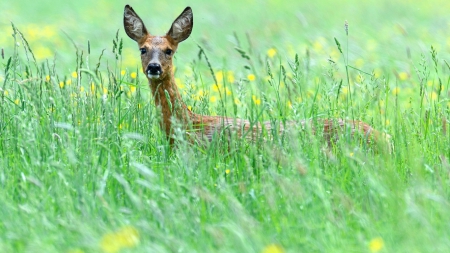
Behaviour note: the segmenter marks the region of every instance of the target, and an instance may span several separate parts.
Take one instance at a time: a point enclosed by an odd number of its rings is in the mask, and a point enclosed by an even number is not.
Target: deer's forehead
[[[153,48],[157,47],[158,48],[162,48],[167,47],[171,45],[171,43],[167,37],[165,36],[149,36],[145,41],[142,46]]]

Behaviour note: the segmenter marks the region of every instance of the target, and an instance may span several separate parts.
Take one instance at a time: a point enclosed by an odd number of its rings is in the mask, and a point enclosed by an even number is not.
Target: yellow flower
[[[432,92],[431,93],[431,100],[436,100],[438,98],[438,94],[434,91]]]
[[[100,242],[100,247],[104,252],[109,253],[114,253],[118,252],[124,248],[131,248],[136,246],[139,242],[139,233],[134,227],[130,226],[126,226],[115,232],[108,233],[104,235]]]
[[[15,99],[14,102],[16,105],[19,105],[20,101],[19,99]]]
[[[217,100],[216,96],[211,96],[210,98],[210,102],[214,103],[214,102],[218,101]]]
[[[400,91],[400,89],[401,88],[397,87],[393,89],[392,92],[393,95],[398,95]]]
[[[50,76],[48,75],[47,74],[46,79],[47,82],[50,81]]]
[[[192,106],[189,105],[187,106],[188,110],[192,111]]]
[[[120,72],[121,76],[124,76],[126,74],[126,70],[121,70],[121,74]]]
[[[38,60],[48,58],[52,56],[52,54],[51,50],[46,47],[40,46],[38,46],[33,50],[34,54]]]
[[[348,87],[343,87],[341,91],[341,93],[345,95],[348,94]]]
[[[378,68],[377,68],[373,70],[374,77],[377,78],[381,77],[382,73],[382,70]]]
[[[230,169],[226,169],[225,172],[227,174],[231,173],[230,172]]]
[[[221,84],[215,85],[217,84],[213,84],[212,86],[212,90],[215,92],[219,92],[222,88]]]
[[[360,68],[364,65],[364,60],[362,58],[358,58],[355,62],[355,67]]]
[[[277,53],[276,49],[272,48],[270,48],[267,52],[267,54],[269,58],[273,58],[276,54]]]
[[[222,82],[223,80],[223,72],[221,71],[217,71],[215,74],[216,79],[218,82]]]
[[[61,81],[59,84],[59,87],[62,88],[64,87],[64,82]]]
[[[249,81],[254,81],[256,78],[257,77],[253,74],[249,74],[247,77]]]
[[[227,80],[229,83],[233,83],[235,80],[234,75],[232,71],[228,71],[227,74]]]
[[[92,82],[90,88],[92,93],[96,92],[95,91],[95,84],[96,83]]]
[[[6,96],[10,95],[9,94],[9,93],[6,89],[4,92],[5,97]]]
[[[137,73],[136,72],[132,72],[130,75],[131,78],[135,79],[137,77]]]
[[[400,72],[399,74],[398,72],[398,78],[403,81],[408,79],[409,76],[408,73],[404,72]]]
[[[315,51],[322,51],[323,49],[322,39],[320,38],[318,39],[313,43],[313,47]]]
[[[136,86],[132,85],[131,84],[130,89],[131,93],[135,93],[136,91]]]
[[[271,244],[267,246],[260,252],[263,253],[283,253],[286,251],[279,245],[275,244]]]
[[[71,85],[72,83],[72,81],[70,79],[66,81],[66,85]]]
[[[77,71],[76,73],[75,71],[71,73],[71,75],[73,78],[77,78],[78,76]]]
[[[239,99],[237,97],[236,99],[235,97],[234,102],[236,105],[240,105],[241,103]],[[450,105],[450,102],[449,103]]]
[[[287,104],[288,108],[292,108],[292,104],[291,101],[287,101]]]
[[[85,90],[83,86],[80,87],[80,92],[83,92]]]
[[[180,78],[175,78],[175,82],[177,85],[179,89],[184,89],[185,87],[185,85]]]
[[[254,95],[252,95],[252,99],[255,105],[260,105],[261,104],[261,100]]]
[[[108,94],[108,91],[106,87],[103,87],[103,93],[104,95]]]
[[[369,242],[369,250],[374,253],[378,252],[384,248],[384,242],[382,238],[381,237],[377,237],[373,239]]]

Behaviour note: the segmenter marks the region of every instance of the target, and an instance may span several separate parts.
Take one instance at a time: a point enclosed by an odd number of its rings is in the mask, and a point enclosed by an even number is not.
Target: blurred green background
[[[38,59],[56,56],[63,62],[71,60],[67,55],[73,56],[73,47],[68,37],[81,49],[86,51],[88,40],[91,45],[93,55],[99,55],[102,49],[110,49],[112,45],[111,41],[118,29],[124,40],[124,64],[129,67],[138,64],[138,53],[134,42],[126,37],[122,25],[122,16],[124,4],[129,4],[135,9],[153,34],[164,34],[170,27],[172,21],[188,5],[193,8],[195,24],[191,38],[180,47],[177,57],[183,57],[187,63],[198,53],[197,43],[210,51],[212,61],[220,65],[239,66],[239,54],[233,49],[238,45],[246,49],[250,46],[245,34],[248,34],[254,51],[263,51],[273,47],[278,48],[283,58],[291,58],[296,54],[303,55],[308,48],[314,61],[322,62],[329,57],[338,59],[339,55],[333,39],[335,37],[343,43],[345,38],[344,23],[347,19],[349,26],[349,57],[350,63],[362,58],[368,69],[390,66],[404,68],[408,59],[407,50],[413,58],[429,51],[431,44],[442,54],[450,52],[449,19],[450,2],[442,0],[426,1],[385,1],[279,1],[275,0],[211,1],[77,1],[66,2],[45,0],[33,1],[13,1],[7,0],[0,3],[2,14],[0,18],[0,47],[4,48],[7,55],[12,48],[12,42],[10,21],[14,23],[25,35]]]

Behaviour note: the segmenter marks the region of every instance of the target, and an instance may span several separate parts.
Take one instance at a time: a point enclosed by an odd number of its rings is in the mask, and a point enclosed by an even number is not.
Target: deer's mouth
[[[159,79],[161,75],[160,73],[153,73],[147,72],[148,79],[149,78],[155,80],[155,79]]]

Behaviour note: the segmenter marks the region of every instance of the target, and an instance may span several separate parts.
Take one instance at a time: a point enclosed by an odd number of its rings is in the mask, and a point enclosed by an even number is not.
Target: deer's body
[[[177,123],[181,127],[197,140],[204,140],[211,141],[215,133],[222,134],[233,134],[254,141],[264,132],[270,135],[274,131],[281,133],[289,131],[297,131],[306,127],[311,127],[313,133],[317,132],[311,120],[306,120],[299,122],[290,121],[285,124],[278,124],[274,125],[270,122],[254,123],[244,119],[202,115],[191,112],[184,103],[176,85],[173,73],[172,56],[176,51],[179,43],[188,38],[192,30],[193,24],[193,16],[191,8],[187,7],[173,23],[168,33],[163,36],[154,36],[149,33],[141,19],[128,4],[124,12],[124,25],[127,35],[138,43],[141,53],[142,68],[147,77],[156,106],[160,108],[162,115],[161,126],[169,139],[173,133],[173,124]],[[325,119],[320,121],[318,125],[323,126],[323,134],[329,144],[338,137],[337,131],[345,128],[350,129],[351,133],[359,132],[365,136],[368,142],[372,140],[386,139],[369,125],[361,121],[353,121],[338,119]]]

